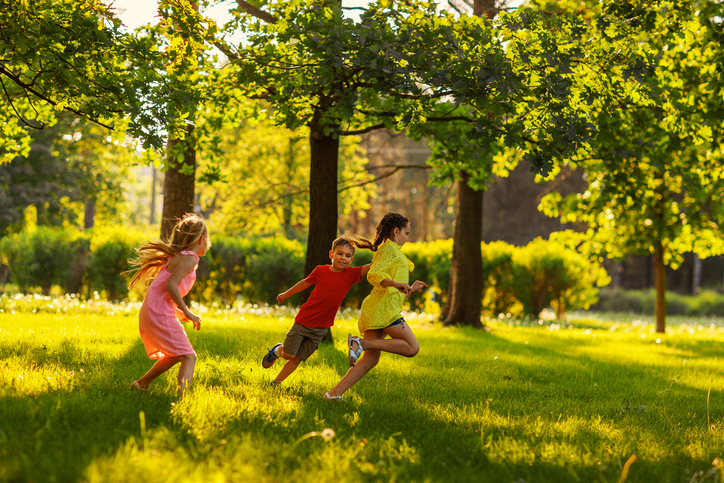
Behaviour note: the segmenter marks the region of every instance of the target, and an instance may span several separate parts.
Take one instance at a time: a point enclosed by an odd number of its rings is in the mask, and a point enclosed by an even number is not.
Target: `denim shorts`
[[[397,319],[385,328],[390,327],[397,325],[404,324],[405,322],[404,318],[402,317],[401,317]]]

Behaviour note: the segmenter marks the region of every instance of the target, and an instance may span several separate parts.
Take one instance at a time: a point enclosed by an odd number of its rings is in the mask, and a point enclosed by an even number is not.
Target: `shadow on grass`
[[[82,479],[85,468],[97,457],[111,453],[130,438],[140,435],[140,411],[144,412],[148,429],[169,423],[168,415],[173,396],[169,393],[138,394],[129,390],[128,386],[133,379],[128,377],[129,369],[139,372],[148,360],[140,340],[119,357],[108,354],[96,354],[65,339],[50,351],[22,343],[16,347],[0,346],[0,360],[17,357],[27,360],[29,366],[50,366],[64,381],[52,387],[50,381],[47,386],[27,391],[12,386],[4,391],[5,395],[0,400],[1,457],[3,461],[2,478],[11,481],[77,481]],[[75,375],[70,378],[67,374],[72,371]]]

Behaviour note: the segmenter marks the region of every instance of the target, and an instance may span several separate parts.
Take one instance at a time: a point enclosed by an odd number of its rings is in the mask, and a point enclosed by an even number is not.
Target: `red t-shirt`
[[[306,327],[321,328],[331,327],[334,323],[334,319],[343,299],[352,286],[362,280],[362,267],[347,267],[338,273],[330,270],[331,265],[323,265],[315,268],[306,279],[306,282],[315,286],[308,300],[301,308],[295,319],[297,323]]]

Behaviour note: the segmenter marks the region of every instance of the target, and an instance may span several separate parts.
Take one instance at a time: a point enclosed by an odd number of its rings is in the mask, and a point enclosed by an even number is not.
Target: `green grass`
[[[135,316],[44,310],[0,314],[0,481],[259,481],[323,482],[327,481],[618,482],[627,458],[636,453],[626,482],[720,481],[713,459],[724,455],[724,329],[695,321],[672,328],[665,336],[652,333],[650,323],[635,321],[606,322],[605,317],[579,318],[563,324],[493,321],[491,332],[412,323],[423,350],[412,360],[385,354],[377,368],[347,393],[347,403],[324,403],[320,397],[346,372],[345,333],[356,330],[354,319],[337,321],[335,346],[325,345],[278,390],[267,385],[280,366],[265,370],[258,364],[267,347],[280,340],[292,322],[289,317],[241,315],[226,311],[205,314],[203,330],[189,334],[199,356],[193,391],[178,404],[174,398],[176,369],[158,379],[148,394],[129,391],[127,386],[151,366],[140,341]],[[328,427],[336,432],[328,441],[317,434]]]

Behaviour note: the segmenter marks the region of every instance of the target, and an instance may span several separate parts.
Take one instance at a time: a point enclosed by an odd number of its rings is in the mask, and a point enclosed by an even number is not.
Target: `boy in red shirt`
[[[316,351],[328,328],[334,324],[334,319],[343,299],[354,284],[360,282],[369,270],[370,264],[359,267],[348,267],[354,258],[355,248],[365,245],[370,246],[371,242],[359,237],[342,237],[335,239],[329,254],[332,264],[318,266],[305,278],[286,291],[277,296],[277,302],[281,304],[286,299],[312,285],[315,287],[306,303],[302,305],[296,317],[295,322],[286,335],[283,343],[276,344],[262,359],[262,366],[269,369],[279,357],[287,360],[281,371],[271,383],[275,385],[281,384],[298,366]]]

